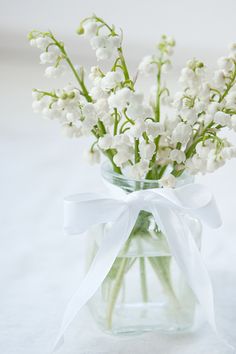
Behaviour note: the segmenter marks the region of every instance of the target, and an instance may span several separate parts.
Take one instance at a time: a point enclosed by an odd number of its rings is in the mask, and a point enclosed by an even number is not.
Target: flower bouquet
[[[87,230],[92,242],[88,264],[89,270],[83,282],[68,306],[60,334],[60,338],[80,308],[88,301],[95,318],[103,328],[111,333],[141,332],[156,329],[171,331],[185,330],[193,327],[200,304],[204,311],[206,319],[215,327],[211,285],[199,252],[201,241],[201,222],[207,221],[212,227],[219,226],[219,218],[213,199],[203,187],[193,183],[195,174],[212,172],[223,165],[226,160],[236,156],[236,150],[222,133],[227,129],[236,130],[236,43],[230,46],[228,55],[219,59],[217,70],[212,74],[201,60],[190,59],[181,72],[179,80],[181,89],[173,96],[166,83],[167,75],[171,67],[171,58],[175,42],[173,38],[163,35],[153,55],[146,56],[140,63],[137,72],[131,74],[124,56],[122,45],[123,33],[108,24],[101,18],[94,15],[82,21],[76,33],[88,39],[99,63],[91,68],[88,77],[91,84],[87,84],[85,68],[73,64],[63,43],[57,39],[52,32],[33,31],[29,33],[30,45],[41,49],[40,62],[47,65],[44,76],[55,78],[71,70],[75,80],[62,89],[45,90],[33,89],[33,110],[60,123],[63,131],[68,137],[75,138],[91,135],[95,140],[85,155],[92,164],[99,163],[102,155],[109,161],[102,165],[102,176],[112,187],[112,197],[103,197],[83,195],[68,198],[65,203],[65,228],[70,233],[78,233]],[[142,93],[137,87],[139,79],[148,75],[153,76],[153,85],[148,93]],[[109,65],[109,71],[103,69]]]

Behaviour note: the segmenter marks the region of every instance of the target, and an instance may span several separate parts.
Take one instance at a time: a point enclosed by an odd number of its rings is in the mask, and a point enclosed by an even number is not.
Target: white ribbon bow
[[[170,251],[194,293],[205,314],[207,320],[216,331],[213,293],[210,279],[197,246],[191,234],[191,230],[185,220],[184,214],[192,215],[213,228],[219,227],[222,222],[214,198],[204,186],[197,184],[189,184],[176,189],[152,189],[137,191],[124,196],[119,199],[109,198],[95,194],[78,194],[65,199],[64,208],[64,226],[67,233],[72,234],[79,234],[84,232],[94,225],[111,222],[111,228],[105,228],[103,239],[87,274],[67,306],[59,334],[53,349],[57,349],[63,341],[63,337],[66,330],[80,310],[96,292],[108,273],[120,251],[127,240],[136,222],[139,212],[143,210],[152,213],[158,226],[166,237],[169,245]]]

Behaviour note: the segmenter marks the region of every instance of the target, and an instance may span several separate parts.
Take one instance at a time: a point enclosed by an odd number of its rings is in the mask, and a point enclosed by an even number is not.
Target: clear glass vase
[[[99,289],[88,304],[92,314],[96,321],[103,330],[112,334],[142,333],[146,331],[159,330],[167,332],[173,332],[190,330],[196,325],[197,305],[195,297],[185,280],[170,252],[167,241],[151,214],[145,211],[141,211],[129,238]],[[113,172],[106,164],[102,169],[102,175],[117,193],[129,193],[133,191],[142,189],[159,188],[158,182],[151,180],[137,181],[131,180]],[[89,235],[90,242],[87,263],[87,267],[92,263],[107,224],[94,226]],[[198,220],[186,215],[186,220],[190,225],[192,232],[199,247],[201,238],[201,226]],[[179,185],[191,182],[190,177],[183,177],[178,181]]]

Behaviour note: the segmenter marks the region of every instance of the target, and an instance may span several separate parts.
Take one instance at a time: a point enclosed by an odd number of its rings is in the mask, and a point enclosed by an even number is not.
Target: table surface
[[[2,108],[0,149],[2,153],[1,162],[1,224],[0,271],[1,280],[0,303],[0,354],[43,354],[48,353],[57,333],[66,304],[82,279],[85,248],[85,239],[81,237],[69,237],[64,235],[62,230],[63,208],[63,196],[84,191],[99,191],[103,189],[98,167],[90,167],[82,159],[82,150],[86,143],[85,141],[68,140],[62,137],[57,123],[44,121],[31,113],[31,93],[32,81],[45,85],[40,77],[42,72],[31,66],[13,66],[9,63],[2,63],[4,87],[1,88]],[[208,229],[204,230],[203,253],[212,278],[215,294],[215,303],[218,327],[221,335],[236,346],[236,266],[235,213],[236,208],[235,187],[236,162],[232,161],[223,169],[218,171],[213,175],[197,179],[209,187],[215,194],[224,220],[224,225],[218,230],[213,231]],[[88,311],[84,308],[67,331],[64,344],[58,352],[60,354],[142,354],[146,352],[150,354],[226,354],[231,352],[207,325],[195,333],[170,336],[158,333],[148,333],[140,336],[126,337],[111,337],[100,332],[89,315]]]

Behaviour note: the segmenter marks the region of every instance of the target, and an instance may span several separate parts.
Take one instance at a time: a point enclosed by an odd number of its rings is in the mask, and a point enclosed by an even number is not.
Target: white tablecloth
[[[86,142],[66,139],[61,136],[59,128],[54,122],[47,122],[34,115],[31,110],[31,86],[45,86],[45,81],[40,79],[41,71],[32,66],[14,65],[2,63],[3,83],[0,94],[1,100],[1,147],[1,206],[0,289],[0,354],[48,354],[57,333],[65,306],[82,278],[85,243],[83,238],[64,236],[62,228],[63,197],[68,194],[91,190],[98,191],[104,188],[100,180],[98,167],[89,167],[82,159],[82,150]],[[235,161],[213,175],[200,179],[215,193],[224,219],[224,227],[213,232],[205,229],[203,252],[212,278],[215,291],[217,320],[220,331],[236,347],[236,236],[235,232],[236,188],[236,165]],[[59,350],[58,354],[181,354],[226,354],[230,352],[206,324],[198,333],[169,336],[158,333],[149,333],[141,336],[125,337],[111,337],[100,332],[90,317],[88,312],[85,308],[75,320],[66,335],[64,346]]]

